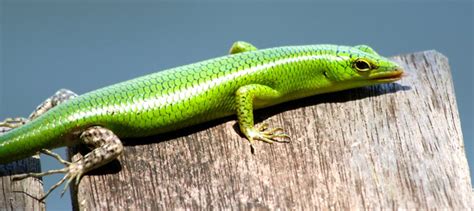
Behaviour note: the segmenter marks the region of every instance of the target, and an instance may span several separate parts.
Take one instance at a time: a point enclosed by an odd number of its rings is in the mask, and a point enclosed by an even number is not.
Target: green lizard
[[[62,169],[39,173],[18,174],[14,178],[39,177],[56,173],[62,173],[66,175],[44,195],[43,199],[57,187],[66,181],[68,185],[73,180],[78,184],[83,174],[114,159],[122,153],[123,147],[120,138],[147,136],[175,130],[225,116],[236,114],[240,129],[251,145],[257,140],[269,143],[282,142],[290,138],[281,128],[269,128],[265,122],[259,126],[254,126],[253,110],[308,96],[358,87],[393,82],[401,78],[403,71],[399,65],[379,55],[371,48],[365,45],[353,46],[317,45],[281,47],[259,50],[247,42],[237,42],[231,47],[229,55],[162,71],[96,90],[79,96],[68,90],[61,90],[41,104],[28,118],[9,118],[0,124],[10,130],[0,136],[0,163],[6,163],[33,155],[40,152],[54,157],[67,166]],[[59,147],[76,145],[83,142],[91,147],[92,151],[79,160],[72,162],[66,161],[48,150]]]

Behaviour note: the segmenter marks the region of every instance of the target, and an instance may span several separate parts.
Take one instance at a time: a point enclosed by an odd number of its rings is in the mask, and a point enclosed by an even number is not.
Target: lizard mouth
[[[403,69],[399,68],[396,69],[392,71],[381,74],[376,75],[372,78],[369,80],[386,83],[389,82],[393,82],[399,80],[404,76],[404,72]]]

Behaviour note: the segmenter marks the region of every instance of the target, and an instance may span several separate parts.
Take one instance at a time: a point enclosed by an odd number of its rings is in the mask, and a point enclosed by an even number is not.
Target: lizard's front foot
[[[268,123],[264,123],[256,127],[249,129],[246,135],[252,146],[254,140],[259,140],[271,144],[275,142],[285,143],[289,143],[290,136],[283,132],[283,128],[279,127],[275,128],[268,128]],[[282,139],[288,139],[286,140],[280,140]]]

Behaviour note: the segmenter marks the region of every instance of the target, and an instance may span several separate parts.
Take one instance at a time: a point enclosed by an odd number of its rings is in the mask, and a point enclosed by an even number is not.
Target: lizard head
[[[386,58],[381,56],[370,47],[366,45],[359,45],[352,47],[348,47],[336,53],[339,61],[333,64],[337,67],[335,68],[331,68],[324,73],[325,76],[331,83],[349,88],[393,82],[401,79],[403,75],[403,69],[396,63]]]

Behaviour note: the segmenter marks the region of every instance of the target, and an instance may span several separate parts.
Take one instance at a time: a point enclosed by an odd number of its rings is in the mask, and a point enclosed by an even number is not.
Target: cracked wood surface
[[[38,200],[43,196],[43,185],[41,179],[29,178],[17,181],[12,181],[11,179],[13,175],[30,172],[40,172],[40,162],[38,156],[32,157],[6,164],[0,164],[0,186],[2,190],[0,193],[0,211],[27,210],[45,210],[45,203]]]

